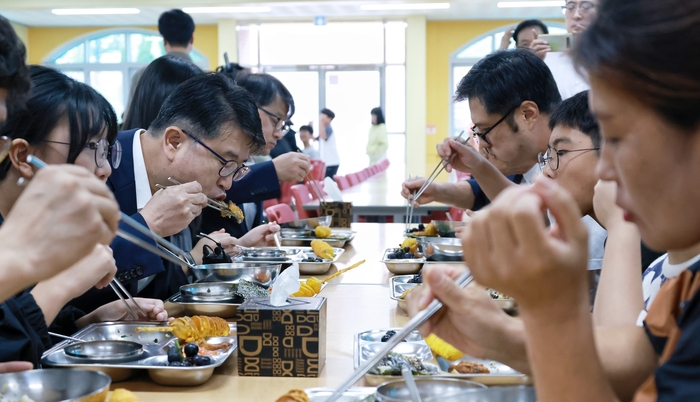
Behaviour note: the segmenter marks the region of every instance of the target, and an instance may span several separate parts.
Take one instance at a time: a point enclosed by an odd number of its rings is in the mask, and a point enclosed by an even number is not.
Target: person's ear
[[[191,40],[190,38],[189,44],[192,46],[194,42],[194,35],[192,35]]]
[[[162,137],[162,146],[164,154],[171,163],[175,158],[178,152],[184,150],[184,146],[185,142],[189,140],[186,135],[179,127],[174,126],[170,126],[166,128]]]
[[[535,102],[527,100],[521,103],[520,107],[515,111],[521,116],[526,127],[530,130],[532,130],[536,124],[540,114],[539,108]]]
[[[14,139],[10,150],[8,156],[14,169],[18,171],[20,176],[26,180],[33,178],[34,170],[31,164],[27,163],[26,159],[30,152],[30,148],[28,142],[23,139]]]

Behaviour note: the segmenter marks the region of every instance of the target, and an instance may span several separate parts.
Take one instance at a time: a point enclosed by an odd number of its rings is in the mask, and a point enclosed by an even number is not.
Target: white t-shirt
[[[340,163],[340,159],[339,154],[337,148],[336,135],[329,124],[326,128],[327,139],[325,140],[319,137],[319,151],[321,159],[325,162],[327,166],[338,166]]]
[[[576,71],[572,60],[568,53],[560,52],[549,52],[546,56],[544,61],[551,71],[560,93],[562,100],[565,100],[578,93],[590,89],[590,85]]]

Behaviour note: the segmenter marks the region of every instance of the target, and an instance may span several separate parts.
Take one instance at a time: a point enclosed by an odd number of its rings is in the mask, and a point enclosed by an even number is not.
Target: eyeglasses
[[[477,137],[485,142],[489,145],[491,145],[491,143],[486,137],[490,132],[506,119],[507,116],[517,109],[518,105],[510,110],[500,119],[492,126],[484,131],[484,133],[479,133],[477,130],[477,126],[475,125],[471,128],[472,134],[474,138],[476,141]]]
[[[117,169],[120,165],[122,157],[122,147],[119,141],[117,140],[110,146],[107,139],[103,138],[95,142],[88,142],[84,148],[94,150],[94,160],[98,168],[102,168],[109,159],[112,169]],[[46,140],[41,141],[43,142],[61,144],[70,146],[70,142],[65,142]]]
[[[571,150],[557,150],[553,148],[549,147],[544,154],[540,153],[538,155],[538,164],[541,170],[544,171],[545,166],[548,165],[552,171],[556,171],[558,169],[560,161],[560,157],[566,154],[571,153],[577,152],[596,151],[600,149],[599,147],[583,149]]]
[[[577,8],[582,13],[587,13],[596,8],[596,5],[591,2],[587,1],[583,1],[578,4],[571,2],[562,7],[562,11],[564,14],[569,13],[573,14]]]
[[[286,121],[282,119],[273,113],[268,111],[262,107],[258,106],[258,109],[262,110],[265,113],[272,119],[273,119],[273,124],[275,127],[275,131],[281,131],[283,135],[288,133],[290,128],[290,127],[286,122]]]
[[[222,164],[218,174],[222,177],[227,177],[233,175],[233,181],[238,181],[245,177],[250,171],[250,167],[243,164],[239,165],[236,161],[232,160],[226,160],[216,152],[197,138],[185,131],[181,129],[184,133],[206,149],[218,158]]]

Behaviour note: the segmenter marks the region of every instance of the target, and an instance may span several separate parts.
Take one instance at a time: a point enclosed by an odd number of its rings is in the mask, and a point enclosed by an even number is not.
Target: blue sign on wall
[[[322,16],[318,16],[316,17],[315,18],[315,25],[320,26],[326,25],[326,18]]]

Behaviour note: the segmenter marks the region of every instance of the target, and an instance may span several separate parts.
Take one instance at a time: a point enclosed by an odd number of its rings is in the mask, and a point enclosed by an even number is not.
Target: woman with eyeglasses
[[[13,139],[8,157],[0,165],[0,214],[7,215],[24,190],[24,184],[35,175],[35,168],[26,162],[27,155],[34,155],[49,164],[73,164],[86,168],[102,181],[106,181],[113,168],[119,165],[121,154],[120,146],[116,141],[116,116],[110,104],[92,88],[76,81],[55,70],[40,66],[31,66],[30,71],[32,86],[25,108],[13,111],[0,134]],[[0,321],[0,361],[25,360],[37,365],[44,350],[52,345],[48,330],[69,335],[94,322],[122,320],[129,312],[121,301],[110,303],[87,313],[64,305],[93,287],[103,288],[109,284],[117,271],[110,247],[98,245],[92,253],[67,270],[6,301],[2,306]],[[166,320],[167,316],[161,300],[135,299],[148,315],[145,319]]]

